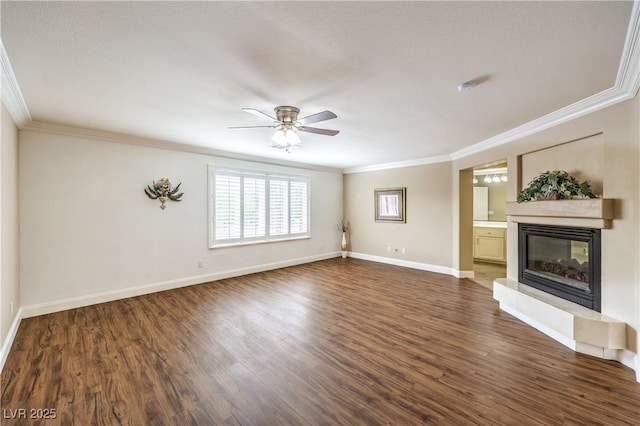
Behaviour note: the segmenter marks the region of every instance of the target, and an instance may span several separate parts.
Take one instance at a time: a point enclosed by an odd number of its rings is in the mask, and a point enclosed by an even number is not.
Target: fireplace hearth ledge
[[[626,323],[579,305],[541,291],[516,281],[504,278],[494,279],[493,290],[493,297],[500,303],[500,309],[510,314],[563,344],[574,351],[609,360],[619,360],[619,351],[626,349]]]

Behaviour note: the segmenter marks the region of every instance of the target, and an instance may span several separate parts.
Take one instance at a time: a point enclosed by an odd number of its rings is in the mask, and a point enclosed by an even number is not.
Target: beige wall
[[[616,217],[613,228],[603,231],[602,284],[602,313],[626,322],[628,345],[620,360],[635,368],[639,379],[638,352],[638,332],[640,322],[640,99],[636,98],[527,137],[452,162],[346,175],[344,179],[344,195],[345,217],[352,223],[351,252],[386,258],[391,263],[398,259],[450,267],[454,271],[469,271],[472,267],[472,169],[506,160],[509,180],[506,190],[506,201],[515,201],[518,191],[539,173],[551,169],[563,169],[591,182],[594,192],[616,200]],[[408,220],[406,225],[374,222],[373,191],[376,187],[407,186]],[[509,223],[507,238],[507,276],[517,281],[517,225]],[[388,247],[407,247],[407,255],[386,252]],[[450,171],[450,182],[445,182],[441,174]]]
[[[343,211],[342,201],[343,175],[338,172],[328,172],[231,159],[133,144],[122,143],[74,134],[56,134],[23,129],[20,134],[21,258],[21,295],[24,316],[30,316],[239,275],[332,257],[339,255],[341,234],[336,225]],[[208,168],[210,164],[230,168],[289,174],[308,177],[311,183],[311,238],[209,249]],[[184,195],[180,203],[169,203],[165,210],[161,210],[157,201],[150,200],[143,192],[144,187],[160,177],[166,177],[176,184],[181,182]],[[60,196],[49,196],[54,184]]]
[[[592,136],[528,153],[521,156],[521,176],[524,187],[540,174],[552,170],[562,170],[566,171],[580,181],[587,180],[591,185],[592,191],[599,196],[603,194],[603,182],[605,162],[605,147],[603,134],[597,134]]]
[[[447,162],[395,169],[344,175],[344,206],[345,218],[351,223],[350,243],[349,250],[354,253],[382,257],[440,267],[452,268],[452,220],[451,183],[448,177],[451,173],[451,163]],[[407,187],[407,220],[405,224],[387,223],[377,223],[374,219],[374,188]],[[388,247],[401,249],[398,253],[388,251]],[[406,248],[406,254],[401,253],[402,248]]]
[[[616,217],[612,228],[602,232],[602,313],[624,321],[628,324],[628,352],[623,356],[637,358],[638,349],[637,334],[640,323],[640,264],[638,255],[640,244],[640,113],[640,99],[636,98],[574,120],[528,137],[455,161],[453,165],[452,179],[457,181],[458,171],[507,157],[509,173],[507,200],[513,202],[520,187],[518,181],[527,179],[535,171],[527,171],[528,176],[522,176],[522,157],[534,152],[541,169],[553,167],[588,171],[585,177],[595,177],[595,189],[605,197],[616,199]],[[517,225],[509,223],[508,228],[508,278],[517,279]],[[577,140],[573,144],[546,151],[540,150]],[[576,158],[575,154],[578,147],[591,154]],[[454,232],[463,232],[469,225],[462,221]],[[564,159],[556,154],[566,149],[573,151]],[[453,203],[459,203],[459,193],[455,193]],[[454,257],[458,257],[458,249],[454,248]],[[601,135],[594,138],[588,138],[593,135]]]
[[[0,189],[0,234],[1,238],[0,259],[0,344],[4,350],[0,354],[0,366],[2,365],[8,349],[4,347],[12,324],[16,318],[20,302],[19,273],[19,236],[18,201],[18,130],[14,122],[3,104],[1,120],[2,118],[0,161],[1,184]],[[13,313],[10,309],[10,304],[13,304]]]

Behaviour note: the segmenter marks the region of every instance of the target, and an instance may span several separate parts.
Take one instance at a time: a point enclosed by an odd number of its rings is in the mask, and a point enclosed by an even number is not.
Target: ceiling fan
[[[278,106],[273,109],[277,117],[271,116],[261,111],[251,108],[242,108],[242,110],[262,118],[272,121],[272,125],[256,126],[248,126],[228,127],[232,129],[261,128],[274,128],[277,130],[271,139],[275,142],[273,147],[284,149],[289,153],[294,148],[300,147],[301,142],[297,132],[306,132],[329,136],[333,136],[339,133],[339,131],[306,126],[308,124],[327,120],[337,118],[336,114],[327,110],[298,119],[299,108],[291,106]]]

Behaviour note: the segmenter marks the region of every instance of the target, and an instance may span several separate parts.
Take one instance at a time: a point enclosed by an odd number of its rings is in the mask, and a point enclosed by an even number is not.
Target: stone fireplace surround
[[[626,323],[536,289],[508,278],[494,280],[493,297],[500,303],[500,309],[516,317],[575,351],[605,359],[618,360],[619,351],[626,348]],[[507,218],[510,223],[524,223],[606,229],[610,228],[613,220],[613,199],[590,199],[588,200],[564,200],[525,202],[520,204],[513,202],[507,203]],[[516,263],[518,259],[508,259]],[[603,288],[607,284],[602,282]]]

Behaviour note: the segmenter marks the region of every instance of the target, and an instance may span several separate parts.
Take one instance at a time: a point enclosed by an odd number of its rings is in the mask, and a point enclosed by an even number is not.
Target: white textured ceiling
[[[249,155],[340,168],[347,168],[449,155],[614,86],[633,3],[629,2],[192,2],[1,2],[1,38],[33,120],[99,129]],[[290,154],[270,147],[271,129],[229,130],[228,126],[269,124],[240,110],[245,106],[271,113],[276,105],[294,105],[301,109],[300,117],[329,109],[339,117],[313,126],[341,130],[335,138],[302,132],[303,148]],[[459,94],[455,86],[472,78],[482,81],[475,91]]]

